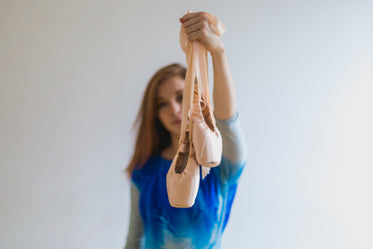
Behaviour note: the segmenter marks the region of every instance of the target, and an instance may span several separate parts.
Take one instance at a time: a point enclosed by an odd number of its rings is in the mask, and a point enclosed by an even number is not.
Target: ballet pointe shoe
[[[200,177],[199,166],[195,158],[193,147],[190,140],[188,131],[185,140],[181,143],[177,152],[173,160],[169,170],[166,177],[168,198],[171,206],[179,208],[188,208],[193,206],[198,190],[200,181]]]
[[[192,127],[193,127],[192,139],[197,161],[201,166],[208,167],[215,167],[219,165],[221,160],[222,154],[222,140],[220,132],[216,126],[215,119],[212,114],[211,107],[204,102],[203,98],[198,97],[198,93],[194,95],[193,107],[192,111],[193,119]],[[208,174],[208,170],[203,168],[202,173]]]

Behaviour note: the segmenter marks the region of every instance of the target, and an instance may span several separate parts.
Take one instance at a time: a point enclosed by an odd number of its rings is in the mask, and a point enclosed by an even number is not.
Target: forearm
[[[225,49],[221,49],[211,54],[213,65],[214,87],[213,91],[214,109],[215,117],[218,119],[223,120],[227,119],[231,117],[235,114],[236,110],[236,103],[235,88],[233,78],[230,71]]]
[[[126,249],[142,248],[144,230],[142,221],[141,216],[139,210],[139,197],[140,193],[136,186],[132,182],[131,185],[131,202],[130,219],[128,233],[125,248]]]

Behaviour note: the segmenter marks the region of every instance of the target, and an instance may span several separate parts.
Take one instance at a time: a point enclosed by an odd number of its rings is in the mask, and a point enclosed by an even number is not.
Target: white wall
[[[134,137],[131,128],[145,86],[150,77],[160,66],[176,61],[185,62],[178,40],[179,24],[177,19],[190,8],[194,11],[203,10],[213,13],[226,24],[228,31],[223,37],[236,83],[240,117],[247,137],[249,159],[241,181],[229,223],[223,239],[223,248],[288,249],[372,249],[373,217],[372,179],[373,123],[373,32],[373,2],[352,0],[314,1],[176,1],[20,1],[0,0],[0,248],[48,248],[79,249],[123,248],[129,216],[129,181],[122,173],[131,155]]]

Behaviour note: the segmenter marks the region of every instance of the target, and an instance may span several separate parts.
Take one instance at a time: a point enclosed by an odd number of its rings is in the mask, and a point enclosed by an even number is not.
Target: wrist
[[[225,55],[226,52],[225,47],[220,47],[210,52],[212,57],[216,57],[218,56]]]

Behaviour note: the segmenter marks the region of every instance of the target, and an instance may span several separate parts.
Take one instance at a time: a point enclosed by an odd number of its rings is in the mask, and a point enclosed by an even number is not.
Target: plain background
[[[0,0],[0,249],[26,248],[89,249],[123,248],[129,220],[129,181],[123,173],[133,150],[134,134],[131,129],[146,83],[158,68],[172,62],[186,63],[179,45],[179,19],[187,10],[212,12],[224,22],[228,30],[223,37],[237,90],[238,110],[248,146],[248,161],[240,183],[228,226],[223,236],[223,248],[292,249],[372,249],[373,219],[372,178],[373,174],[373,97],[373,1],[348,0],[316,0],[182,1],[166,0],[160,1],[96,0],[90,1]]]

